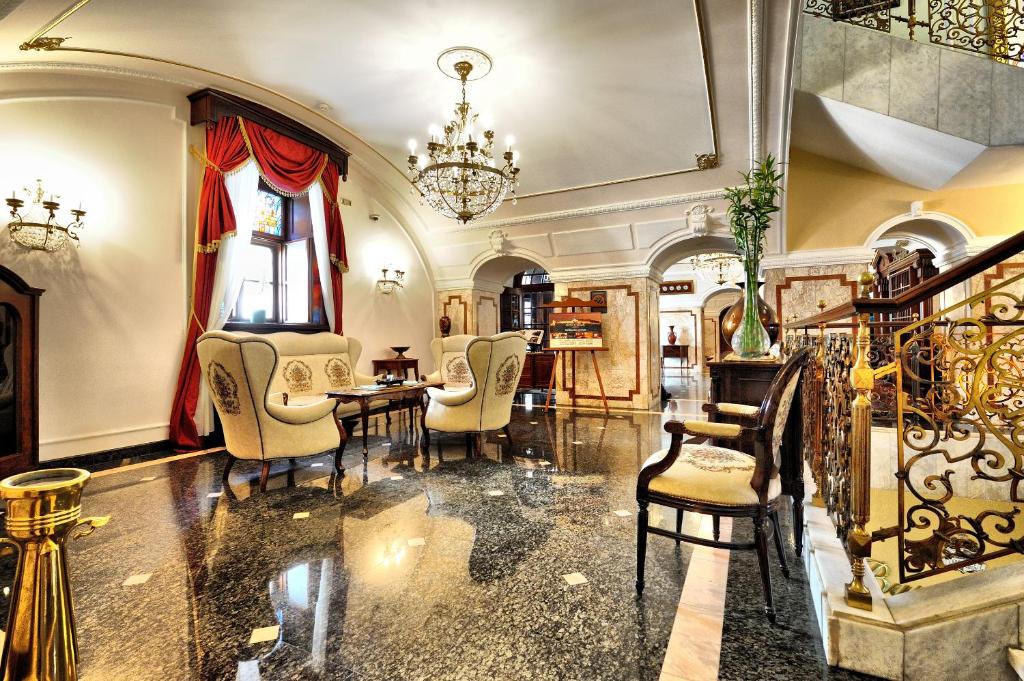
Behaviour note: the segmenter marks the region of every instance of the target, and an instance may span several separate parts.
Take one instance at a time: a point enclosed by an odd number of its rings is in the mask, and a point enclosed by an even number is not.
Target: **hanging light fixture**
[[[454,108],[455,117],[443,127],[430,126],[426,154],[416,155],[417,142],[410,139],[408,160],[410,179],[421,194],[423,202],[442,215],[465,223],[495,211],[510,192],[515,204],[515,193],[518,182],[518,152],[513,151],[514,140],[510,134],[505,141],[505,151],[499,155],[505,164],[495,163],[495,133],[492,129],[476,130],[477,118],[466,98],[466,85],[469,80],[478,80],[489,73],[492,63],[490,57],[478,49],[467,47],[454,47],[442,52],[437,61],[439,69],[448,76],[461,82],[462,99]]]
[[[694,269],[705,277],[713,280],[721,286],[727,282],[734,282],[742,276],[742,262],[739,256],[731,253],[719,252],[696,255],[691,257],[686,260]]]
[[[47,200],[41,180],[37,180],[36,190],[23,189],[30,199],[29,209],[23,214],[18,211],[26,204],[24,200],[17,198],[14,192],[6,201],[13,219],[8,224],[10,238],[17,244],[28,249],[55,252],[65,248],[69,242],[79,243],[79,238],[75,230],[80,229],[84,226],[82,219],[86,213],[81,207],[70,211],[75,220],[67,225],[61,225],[57,222],[56,213],[60,205],[52,194]]]

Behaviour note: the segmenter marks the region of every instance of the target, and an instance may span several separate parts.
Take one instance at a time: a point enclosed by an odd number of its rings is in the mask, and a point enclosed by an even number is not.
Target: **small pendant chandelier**
[[[496,164],[494,158],[494,130],[476,131],[477,118],[466,98],[466,85],[469,80],[476,80],[488,74],[493,64],[489,56],[476,48],[456,47],[443,51],[436,62],[443,73],[461,82],[462,99],[454,108],[455,117],[442,128],[430,126],[426,154],[416,155],[416,140],[409,140],[409,178],[421,194],[423,202],[442,215],[465,223],[491,213],[498,208],[507,195],[512,194],[514,204],[519,171],[517,166],[519,155],[512,148],[514,141],[511,135],[505,139],[505,150],[499,157],[505,161],[503,165]]]
[[[23,215],[19,211],[25,204],[24,200],[17,198],[14,193],[6,201],[13,219],[7,224],[11,240],[27,249],[54,252],[61,250],[67,246],[69,242],[79,243],[79,238],[75,230],[80,229],[84,226],[82,219],[86,213],[81,207],[70,211],[75,220],[67,225],[61,225],[57,222],[56,213],[60,206],[53,195],[46,199],[41,180],[37,180],[37,185],[34,191],[24,188],[30,199],[29,209]]]

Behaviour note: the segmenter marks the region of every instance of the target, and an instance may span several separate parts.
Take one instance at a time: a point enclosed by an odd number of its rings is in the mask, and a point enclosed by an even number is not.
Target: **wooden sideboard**
[[[714,361],[708,363],[711,381],[709,401],[713,403],[731,403],[760,406],[774,377],[782,369],[783,363],[752,361]],[[783,493],[791,495],[794,499],[793,508],[794,538],[798,556],[802,548],[802,533],[804,488],[802,455],[803,447],[803,433],[801,396],[799,389],[794,398],[783,439],[781,472]],[[734,418],[722,415],[715,420],[727,422],[737,422]],[[729,443],[724,441],[718,444],[728,447]]]
[[[518,389],[547,389],[556,354],[549,352],[531,352],[526,354],[523,371],[518,385]]]

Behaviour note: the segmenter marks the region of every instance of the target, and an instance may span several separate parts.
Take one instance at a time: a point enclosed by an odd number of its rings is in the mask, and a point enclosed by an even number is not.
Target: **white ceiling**
[[[469,101],[483,114],[491,116],[499,141],[512,132],[522,156],[521,195],[692,168],[695,155],[713,150],[703,63],[692,1],[652,0],[628,3],[617,0],[521,0],[503,3],[450,0],[307,0],[299,4],[265,0],[174,0],[93,0],[49,35],[72,37],[66,45],[136,53],[188,63],[255,82],[313,106],[322,101],[331,107],[330,115],[369,142],[403,170],[409,137],[423,138],[428,124],[438,123],[458,98],[458,83],[443,76],[434,65],[439,51],[454,45],[472,45],[489,53],[495,59],[492,74],[468,87]],[[68,0],[37,0],[19,5],[0,21],[0,61],[68,59],[85,63],[95,58],[79,53],[25,53],[16,46],[68,5]],[[123,59],[123,65],[145,70],[145,61]],[[195,71],[182,74],[202,80]]]

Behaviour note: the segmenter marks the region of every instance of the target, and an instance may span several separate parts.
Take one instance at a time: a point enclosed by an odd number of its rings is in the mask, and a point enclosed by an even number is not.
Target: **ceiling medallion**
[[[453,47],[441,53],[437,61],[438,68],[446,75],[461,82],[462,100],[454,106],[454,118],[441,128],[432,124],[428,129],[427,154],[416,155],[417,142],[409,140],[409,178],[420,192],[424,203],[443,215],[465,223],[489,214],[496,210],[508,194],[512,195],[514,204],[519,171],[518,165],[519,154],[511,149],[514,141],[511,135],[505,138],[504,165],[496,164],[494,158],[494,131],[489,129],[480,131],[476,128],[477,118],[466,98],[466,82],[480,79],[490,72],[492,65],[490,57],[482,51],[468,47]]]

